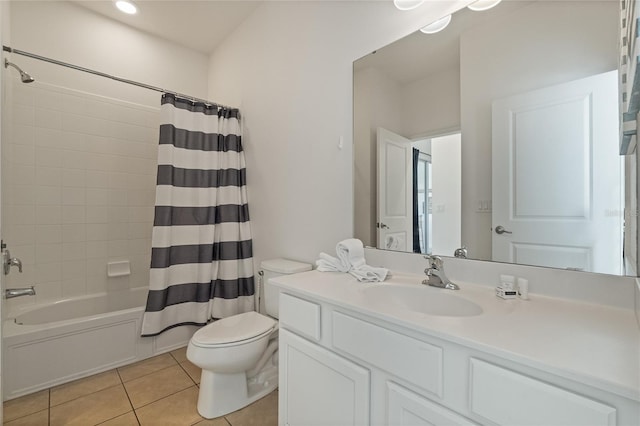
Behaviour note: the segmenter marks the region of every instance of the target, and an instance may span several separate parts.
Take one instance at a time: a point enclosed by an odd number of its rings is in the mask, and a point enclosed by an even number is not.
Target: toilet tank
[[[281,258],[276,259],[266,260],[261,262],[261,269],[263,272],[263,288],[264,312],[268,315],[275,318],[279,318],[279,288],[269,284],[269,280],[275,277],[308,271],[312,270],[312,265],[305,263],[290,260]]]

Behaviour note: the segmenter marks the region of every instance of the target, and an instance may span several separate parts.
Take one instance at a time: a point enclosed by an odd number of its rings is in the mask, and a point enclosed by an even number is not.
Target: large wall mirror
[[[636,154],[620,156],[619,117],[619,3],[614,1],[503,1],[494,8],[480,13],[466,8],[455,13],[446,29],[433,34],[417,32],[354,62],[354,234],[368,246],[392,250],[453,256],[456,249],[465,246],[468,258],[622,275],[636,275],[636,257],[636,209]]]

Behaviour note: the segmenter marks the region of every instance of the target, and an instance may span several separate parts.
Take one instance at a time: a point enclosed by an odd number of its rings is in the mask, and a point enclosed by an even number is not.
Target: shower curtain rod
[[[3,45],[3,51],[20,55],[66,67],[107,78],[124,83],[159,92],[173,95],[179,98],[190,100],[195,102],[199,102],[227,109],[236,109],[231,107],[214,102],[173,91],[163,89],[158,87],[135,81],[122,78],[98,71],[49,58],[28,52],[16,49]]]

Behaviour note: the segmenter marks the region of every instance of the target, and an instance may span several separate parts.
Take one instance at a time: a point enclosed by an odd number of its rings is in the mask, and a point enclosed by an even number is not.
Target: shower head
[[[10,62],[5,58],[5,62],[4,65],[6,69],[9,65],[15,68],[20,73],[21,81],[24,83],[30,83],[36,80],[16,65]]]

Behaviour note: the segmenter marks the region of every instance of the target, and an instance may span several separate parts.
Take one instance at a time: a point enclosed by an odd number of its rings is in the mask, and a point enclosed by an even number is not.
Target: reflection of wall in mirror
[[[491,103],[496,99],[562,83],[616,69],[617,59],[618,6],[616,2],[535,2],[505,17],[474,28],[462,34],[460,42],[461,68],[461,123],[463,131],[463,215],[462,219],[463,243],[468,246],[472,258],[491,259],[491,215],[478,213],[473,209],[479,200],[491,198],[491,125]]]

